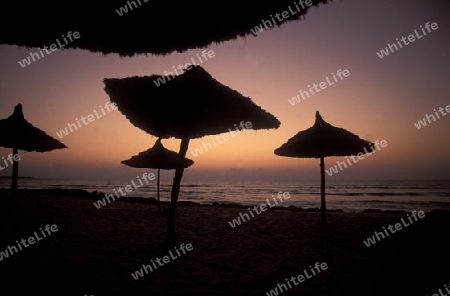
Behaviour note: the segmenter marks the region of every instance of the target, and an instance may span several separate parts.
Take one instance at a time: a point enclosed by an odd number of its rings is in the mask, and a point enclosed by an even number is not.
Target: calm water
[[[429,211],[435,209],[441,209],[450,210],[450,181],[345,181],[327,180],[326,196],[328,209],[342,209],[346,212],[360,212],[365,209],[398,210],[410,211],[415,210]],[[205,182],[183,182],[179,197],[179,200],[209,204],[213,202],[236,203],[247,205],[264,203],[268,198],[273,204],[272,196],[280,192],[289,192],[291,197],[279,205],[286,206],[293,205],[305,208],[320,208],[320,181],[247,181],[243,182],[235,181],[207,181]],[[125,181],[91,180],[62,180],[40,179],[20,179],[19,188],[41,189],[45,188],[83,189],[91,192],[96,190],[106,193],[113,193],[113,189],[117,189],[131,184],[131,180]],[[136,189],[127,195],[134,197],[156,197],[156,182],[144,186]],[[161,200],[170,200],[171,183],[161,182]],[[11,180],[7,179],[0,179],[0,188],[9,188]],[[135,179],[136,185],[140,184]]]

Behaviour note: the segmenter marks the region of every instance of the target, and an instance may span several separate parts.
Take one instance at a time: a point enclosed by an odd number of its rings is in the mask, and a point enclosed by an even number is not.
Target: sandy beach
[[[278,208],[270,209],[233,228],[228,222],[247,211],[246,207],[204,206],[180,202],[177,211],[176,228],[180,243],[191,244],[192,250],[177,255],[142,277],[134,279],[131,274],[171,252],[175,255],[174,248],[164,244],[166,232],[167,213],[158,213],[156,205],[143,202],[118,200],[100,209],[93,206],[96,196],[77,191],[46,192],[42,190],[20,190],[17,199],[11,203],[8,190],[1,190],[2,232],[0,251],[5,252],[9,246],[17,246],[16,240],[27,239],[46,226],[56,224],[58,230],[0,261],[3,291],[9,287],[18,295],[42,294],[47,295],[174,295],[189,293],[195,295],[268,295],[280,284],[285,284],[287,288],[278,294],[292,295],[431,295],[450,282],[446,269],[450,262],[447,234],[450,224],[450,216],[445,212],[426,212],[424,217],[368,247],[362,242],[378,231],[406,219],[407,213],[356,213],[328,212],[328,226],[320,225],[320,213]],[[286,279],[304,274],[305,269],[310,277],[296,284],[289,280],[290,289]],[[310,267],[317,263],[326,263],[327,268],[312,276]]]

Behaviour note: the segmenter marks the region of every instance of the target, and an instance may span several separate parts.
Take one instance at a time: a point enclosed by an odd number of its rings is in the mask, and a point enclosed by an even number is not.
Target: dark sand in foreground
[[[450,216],[444,212],[426,213],[425,217],[367,248],[362,242],[384,226],[393,225],[406,217],[406,213],[351,213],[329,212],[327,226],[320,226],[320,213],[295,211],[286,209],[271,209],[234,228],[227,223],[243,212],[249,212],[244,208],[220,207],[179,204],[177,211],[177,232],[181,242],[192,244],[193,250],[136,280],[130,275],[152,260],[167,255],[172,248],[164,244],[167,213],[158,213],[156,205],[118,200],[100,209],[95,208],[92,199],[78,197],[46,194],[41,191],[20,191],[16,203],[10,204],[8,191],[4,190],[0,193],[2,232],[0,251],[4,251],[9,246],[16,245],[15,240],[26,239],[47,224],[57,224],[58,231],[0,262],[2,295],[156,295],[190,294],[195,295],[264,295],[279,284],[286,283],[285,278],[296,277],[316,262],[326,262],[329,268],[315,276],[280,294],[283,295],[431,295],[450,283],[450,243],[448,239]]]

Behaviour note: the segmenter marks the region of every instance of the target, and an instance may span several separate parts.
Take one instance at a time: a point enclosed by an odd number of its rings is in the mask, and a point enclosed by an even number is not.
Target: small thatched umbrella
[[[13,155],[18,154],[18,150],[24,150],[30,152],[48,152],[57,149],[68,148],[64,144],[48,135],[43,131],[35,127],[25,119],[22,110],[22,104],[15,105],[14,113],[6,119],[0,120],[0,146],[13,149]],[[18,187],[18,161],[13,161],[12,191],[16,191]]]
[[[275,149],[274,153],[279,156],[302,158],[320,158],[321,180],[321,210],[322,224],[326,225],[326,211],[325,188],[325,180],[324,157],[333,156],[349,156],[369,152],[365,149],[373,150],[373,143],[367,141],[360,138],[356,135],[342,128],[335,127],[323,120],[323,119],[317,110],[315,124],[311,127],[303,131],[301,131],[291,138],[279,148]]]
[[[175,137],[181,140],[179,155],[180,157],[175,174],[172,188],[170,212],[168,216],[167,237],[169,242],[175,242],[175,216],[180,184],[184,170],[183,163],[188,147],[190,139],[200,138],[207,135],[213,135],[227,132],[242,122],[250,121],[254,130],[279,128],[280,123],[273,115],[260,108],[249,98],[243,96],[238,92],[222,84],[216,80],[200,66],[194,66],[191,69],[159,86],[155,85],[154,81],[163,76],[157,75],[116,79],[104,79],[105,91],[110,96],[111,102],[117,103],[120,111],[129,119],[131,123],[150,134],[163,138]],[[163,78],[169,80],[169,76]]]
[[[163,146],[161,142],[161,137],[156,142],[153,147],[130,158],[130,159],[122,161],[121,163],[135,168],[147,168],[158,169],[157,176],[157,191],[158,209],[161,213],[160,202],[160,169],[171,170],[177,168],[179,158],[179,154],[173,151],[167,149]],[[183,163],[183,167],[186,168],[194,164],[193,160],[185,158]]]

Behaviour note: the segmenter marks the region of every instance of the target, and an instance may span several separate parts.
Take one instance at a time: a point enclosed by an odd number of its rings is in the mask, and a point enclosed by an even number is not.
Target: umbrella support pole
[[[160,170],[158,167],[157,183],[157,193],[158,207],[158,211],[161,212],[160,199]]]
[[[14,160],[13,165],[12,185],[11,186],[13,194],[14,195],[16,194],[18,187],[18,161],[15,161],[15,159],[12,160]],[[13,156],[17,155],[18,154],[18,150],[17,148],[13,148]]]
[[[183,163],[186,155],[189,143],[189,138],[183,138],[181,141],[179,155],[180,156],[178,164],[173,181],[172,189],[171,194],[171,200],[168,218],[167,229],[167,243],[176,243],[175,226],[175,217],[178,197],[180,189],[181,180],[183,175],[184,169]]]
[[[320,157],[320,161],[321,181],[321,219],[322,225],[326,225],[327,224],[326,219],[326,208],[325,189],[325,175],[324,160],[324,156]]]

